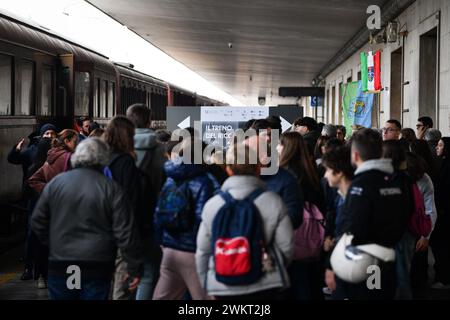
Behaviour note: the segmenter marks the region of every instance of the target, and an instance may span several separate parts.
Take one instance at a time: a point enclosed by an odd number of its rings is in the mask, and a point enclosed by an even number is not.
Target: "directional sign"
[[[323,99],[322,97],[318,97],[314,96],[315,97],[311,97],[311,107],[319,107],[323,106]]]
[[[188,127],[193,127],[195,120],[200,120],[200,107],[172,107],[170,106],[166,108],[167,122],[167,130],[173,131],[180,128],[184,129]]]
[[[204,141],[209,144],[218,144],[223,146],[228,145],[235,130],[243,127],[246,122],[252,119],[263,119],[269,116],[279,116],[281,120],[282,130],[284,132],[290,130],[294,121],[298,118],[303,116],[303,108],[295,106],[263,107],[257,107],[167,107],[167,126],[168,130],[173,131],[179,128],[194,127],[194,121],[201,121],[202,135]]]
[[[178,127],[182,129],[186,129],[186,128],[190,127],[190,116],[188,116],[188,117],[178,124]]]

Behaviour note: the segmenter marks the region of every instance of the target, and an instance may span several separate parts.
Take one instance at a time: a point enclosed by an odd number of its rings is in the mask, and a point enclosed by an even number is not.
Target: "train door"
[[[73,54],[63,54],[59,56],[59,62],[57,66],[56,87],[56,104],[55,113],[57,124],[60,128],[73,128],[73,120],[74,112],[73,107],[74,67],[74,58]]]

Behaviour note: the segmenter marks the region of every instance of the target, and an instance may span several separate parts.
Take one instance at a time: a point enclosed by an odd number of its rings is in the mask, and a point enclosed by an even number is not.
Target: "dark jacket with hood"
[[[31,222],[32,229],[42,243],[49,246],[49,274],[61,274],[66,275],[66,266],[74,264],[80,266],[83,275],[103,276],[110,277],[114,271],[114,263],[116,256],[117,248],[119,248],[127,264],[128,271],[131,276],[139,276],[141,268],[142,258],[139,236],[136,223],[127,198],[118,184],[104,176],[101,171],[89,168],[76,168],[54,178],[44,189],[34,210]],[[75,187],[82,185],[82,189]]]
[[[68,170],[70,167],[70,157],[72,153],[63,147],[56,147],[49,150],[48,153],[47,160],[42,167],[38,170],[29,178],[28,182],[30,187],[35,191],[39,193],[44,189],[45,185],[53,179],[58,174]]]
[[[165,180],[164,164],[167,160],[165,153],[165,146],[157,141],[157,137],[154,131],[148,128],[136,128],[134,139],[134,143],[136,158],[135,164],[138,169],[141,176],[141,193],[138,195],[141,197],[136,208],[138,218],[145,221],[140,221],[141,235],[143,239],[144,247],[144,252],[147,253],[146,258],[154,259],[160,257],[160,248],[155,238],[154,213],[161,189]]]
[[[448,247],[450,243],[448,236],[448,233],[450,229],[450,138],[442,138],[445,145],[445,155],[441,159],[442,162],[440,168],[438,176],[435,186],[435,197],[437,213],[437,219],[435,228],[431,236],[431,245],[435,247]]]
[[[292,224],[295,230],[302,224],[303,218],[303,208],[304,202],[302,190],[295,176],[287,170],[283,168],[279,168],[278,172],[274,175],[262,175],[261,178],[265,183],[268,191],[276,192],[282,199],[288,210],[288,214],[291,219]]]
[[[413,208],[410,192],[410,181],[403,177],[394,175],[394,170],[390,159],[379,159],[364,162],[355,172],[355,177],[348,191],[343,209],[342,233],[349,233],[354,234],[353,245],[369,244],[374,243],[388,247],[394,247],[406,230]]]
[[[167,160],[165,156],[165,147],[161,143],[157,142],[156,135],[153,130],[144,128],[135,128],[134,144],[136,156],[136,166],[141,170],[147,173],[151,178],[152,187],[158,192],[160,191],[165,180],[164,164]],[[143,159],[146,157],[150,157],[150,159]]]
[[[22,166],[23,175],[22,188],[22,192],[27,195],[28,187],[29,169],[32,164],[33,164],[35,156],[36,156],[38,139],[39,137],[38,132],[34,132],[28,136],[30,142],[28,146],[24,149],[19,151],[16,149],[17,145],[16,143],[8,154],[7,159],[9,163]]]
[[[180,187],[184,184],[187,188],[189,194],[187,195],[191,201],[192,205],[190,214],[194,216],[195,220],[191,229],[187,231],[177,232],[165,230],[162,226],[157,225],[162,233],[162,237],[161,244],[165,247],[183,251],[192,252],[196,252],[196,240],[197,234],[201,221],[201,216],[204,205],[215,193],[220,187],[212,175],[208,174],[203,165],[193,164],[176,163],[173,161],[167,161],[164,167],[167,178],[162,190],[161,197],[164,196],[165,191],[176,185]],[[156,211],[156,215],[161,214],[157,205]]]

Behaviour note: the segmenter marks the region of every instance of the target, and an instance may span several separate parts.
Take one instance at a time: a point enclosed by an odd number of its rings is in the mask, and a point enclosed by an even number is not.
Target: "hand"
[[[422,238],[417,242],[416,247],[416,252],[423,252],[427,250],[429,245],[429,240],[425,238]]]
[[[419,140],[423,140],[424,139],[427,128],[424,126],[420,127],[418,130],[417,137]]]
[[[336,289],[336,286],[335,275],[333,271],[329,269],[327,269],[325,275],[325,282],[328,287],[329,288],[333,291],[337,290]]]
[[[334,247],[335,243],[334,239],[333,239],[330,237],[326,237],[324,243],[324,251],[327,252],[332,251],[330,250]]]
[[[140,278],[138,277],[131,277],[127,274],[124,279],[128,284],[128,290],[131,291],[135,291],[137,288],[140,281]]]
[[[21,151],[23,147],[25,140],[25,138],[22,138],[17,145],[16,148],[17,151]]]

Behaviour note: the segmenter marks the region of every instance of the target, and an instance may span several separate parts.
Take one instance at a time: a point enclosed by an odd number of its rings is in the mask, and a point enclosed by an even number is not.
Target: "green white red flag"
[[[381,52],[376,50],[375,54],[371,51],[367,52],[369,53],[362,52],[360,56],[361,58],[361,71],[362,87],[364,92],[380,92],[382,87],[381,86]]]

